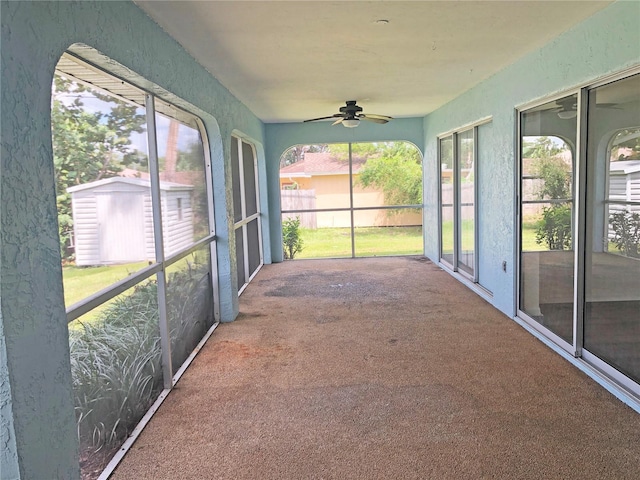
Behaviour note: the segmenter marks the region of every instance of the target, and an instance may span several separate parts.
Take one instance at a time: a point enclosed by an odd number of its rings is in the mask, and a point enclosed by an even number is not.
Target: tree
[[[135,132],[140,133],[144,132],[145,116],[137,113],[137,107],[115,98],[95,91],[56,74],[53,85],[51,117],[54,164],[55,172],[60,242],[63,258],[70,259],[69,249],[73,227],[71,211],[71,198],[66,188],[117,175],[124,166],[134,163],[146,162],[147,158],[132,146],[131,134]],[[106,105],[109,110],[106,114],[102,109],[95,111],[88,109],[83,102],[83,97]]]
[[[374,142],[368,142],[366,143],[352,143],[351,146],[352,155],[355,157],[360,157],[369,158],[378,154],[379,154],[379,144]],[[349,159],[349,143],[342,143],[340,144],[332,144],[328,146],[328,150],[331,154],[333,158],[347,162]]]
[[[364,187],[375,187],[383,191],[386,205],[405,205],[422,204],[422,174],[421,155],[415,147],[405,142],[389,142],[377,147],[378,156],[369,157],[359,172],[359,183]],[[370,144],[358,144],[362,145],[372,145]]]
[[[563,148],[553,142],[551,138],[547,136],[536,136],[531,140],[532,137],[525,137],[523,147],[523,158],[534,158],[538,159],[554,157],[563,151]]]
[[[555,157],[539,158],[533,166],[537,176],[543,180],[543,182],[538,193],[540,199],[563,199],[570,198],[571,194],[571,186],[572,182],[571,175],[571,169],[561,158]]]
[[[281,168],[303,160],[304,154],[308,152],[313,153],[324,152],[328,151],[328,145],[324,144],[319,144],[317,145],[297,145],[290,148],[283,154],[281,159],[280,166]]]

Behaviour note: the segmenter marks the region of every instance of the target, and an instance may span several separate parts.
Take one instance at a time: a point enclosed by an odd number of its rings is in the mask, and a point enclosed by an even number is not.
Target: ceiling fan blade
[[[619,107],[617,103],[596,103],[596,108],[615,109],[621,109],[623,108]]]
[[[343,122],[345,118],[343,117],[341,118],[340,118],[333,123],[332,126],[335,125],[339,124]]]
[[[304,120],[303,123],[317,121],[321,120],[325,120],[334,118],[338,116],[342,116],[342,114],[334,114],[334,115],[323,117],[316,118],[312,119]]]
[[[358,117],[359,119],[368,121],[380,124],[384,124],[388,123],[389,120],[385,119],[387,118],[383,118],[371,117],[367,115],[359,115]]]
[[[391,120],[394,118],[389,116],[384,115],[372,114],[361,114],[361,117],[365,117],[365,116],[370,119],[373,118],[381,119],[386,120]]]

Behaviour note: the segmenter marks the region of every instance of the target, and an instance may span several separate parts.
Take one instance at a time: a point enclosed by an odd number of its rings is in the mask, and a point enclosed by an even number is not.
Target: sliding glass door
[[[520,253],[520,310],[561,338],[569,344],[573,343],[574,270],[573,227],[574,223],[573,178],[577,129],[577,95],[574,94],[533,108],[521,114],[521,188]]]
[[[457,220],[457,231],[458,235],[457,250],[457,268],[474,279],[476,270],[475,263],[475,222],[476,216],[475,203],[475,137],[476,129],[472,129],[457,134],[456,162]]]
[[[454,180],[453,176],[454,168],[454,159],[453,136],[439,139],[440,161],[440,206],[441,204],[440,221],[441,227],[440,229],[441,261],[447,264],[452,268],[454,264],[455,232],[454,225]]]
[[[477,166],[478,125],[443,136],[439,139],[440,186],[440,256],[441,262],[474,282],[478,282],[477,227],[477,193],[476,184],[478,171]]]
[[[623,374],[640,383],[640,74],[595,88],[588,92],[588,128],[587,157],[588,167],[585,272],[584,347],[587,355],[592,354]]]
[[[640,394],[640,73],[584,88],[573,94],[524,110],[520,114],[520,206],[519,316],[566,350],[590,363],[636,395]]]

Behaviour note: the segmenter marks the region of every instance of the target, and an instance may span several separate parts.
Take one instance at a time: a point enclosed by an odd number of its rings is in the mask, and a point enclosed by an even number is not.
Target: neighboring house
[[[153,225],[150,182],[146,179],[113,177],[72,187],[67,189],[72,196],[76,265],[81,266],[113,264],[146,261],[155,261]],[[192,202],[192,194],[193,186],[167,182],[160,182],[162,205],[163,238],[166,252],[170,255],[193,243],[194,237]]]
[[[306,152],[302,160],[284,167],[280,169],[280,181],[282,210],[316,209],[325,210],[350,208],[349,163],[347,159],[341,159],[328,152],[312,153]],[[381,209],[355,211],[354,227],[383,226],[413,226],[422,224],[420,213],[413,212],[405,213],[394,213]],[[353,206],[357,208],[362,207],[377,207],[385,205],[383,192],[373,188],[364,188],[359,182],[359,173],[366,162],[367,158],[353,156],[352,172],[353,176]],[[325,211],[312,214],[290,214],[291,217],[300,216],[302,225],[307,228],[350,227],[350,211]]]

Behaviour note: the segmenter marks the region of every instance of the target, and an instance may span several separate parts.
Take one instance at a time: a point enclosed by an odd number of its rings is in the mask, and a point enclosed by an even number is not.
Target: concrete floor
[[[640,468],[640,416],[431,262],[417,257],[294,261],[264,267],[240,298],[240,318],[218,328],[115,472],[114,479],[512,479],[637,479]]]

